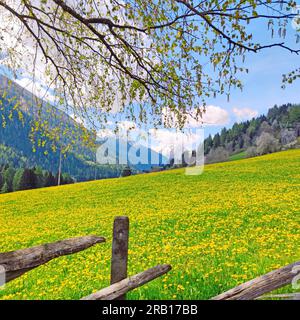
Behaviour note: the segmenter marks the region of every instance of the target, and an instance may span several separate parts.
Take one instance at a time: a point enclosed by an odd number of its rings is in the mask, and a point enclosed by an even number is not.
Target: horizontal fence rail
[[[298,261],[289,265],[273,271],[249,281],[236,287],[211,299],[214,300],[250,300],[255,299],[265,294],[289,284],[291,284],[293,280],[300,271],[300,261]]]
[[[135,275],[122,280],[119,282],[115,283],[110,286],[103,289],[86,297],[85,297],[80,300],[114,300],[119,298],[123,296],[130,291],[143,285],[165,274],[172,269],[170,265],[158,265],[145,271]]]
[[[61,241],[41,245],[19,250],[4,253],[0,253],[0,265],[5,271],[5,282],[8,282],[20,276],[26,272],[46,263],[55,258],[62,256],[76,253],[95,245],[95,244],[105,242],[105,238],[91,235],[93,236],[87,236],[68,239]]]

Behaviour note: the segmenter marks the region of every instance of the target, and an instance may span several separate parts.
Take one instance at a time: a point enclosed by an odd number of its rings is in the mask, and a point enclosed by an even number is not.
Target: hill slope
[[[300,253],[300,150],[292,150],[255,158],[206,166],[204,173],[199,176],[185,176],[182,169],[125,178],[105,180],[52,188],[18,192],[0,196],[0,251],[8,251],[75,236],[94,234],[107,237],[107,243],[101,244],[75,255],[57,259],[8,284],[0,293],[1,299],[77,299],[109,284],[109,259],[111,252],[111,239],[113,218],[118,215],[129,215],[131,224],[130,229],[129,275],[136,273],[160,263],[169,263],[174,267],[166,277],[159,279],[131,293],[129,298],[163,299],[193,299],[208,298],[247,280],[299,259]]]
[[[36,97],[16,83],[11,81],[0,73],[0,149],[9,148],[10,152],[16,154],[12,162],[5,158],[5,153],[0,155],[1,163],[27,167],[38,166],[55,174],[58,170],[59,162],[59,152],[53,152],[51,147],[52,143],[49,139],[38,135],[36,140],[40,139],[45,142],[45,147],[36,147],[36,152],[33,152],[33,144],[29,137],[35,122],[39,117],[41,111],[40,121],[48,123],[49,128],[54,128],[59,127],[63,129],[68,128],[69,132],[74,132],[73,137],[70,133],[64,137],[60,136],[59,143],[63,145],[67,145],[69,140],[75,139],[75,136],[81,134],[80,130],[73,119],[65,113]],[[85,180],[94,179],[95,175],[95,166],[90,164],[89,161],[94,160],[94,153],[88,148],[78,141],[72,148],[72,152],[69,152],[66,159],[63,159],[62,166],[62,171],[70,174],[80,181]],[[19,121],[20,113],[23,121]],[[99,170],[99,177],[101,177],[101,170]],[[119,176],[117,172],[112,176]],[[43,108],[38,107],[42,104]]]

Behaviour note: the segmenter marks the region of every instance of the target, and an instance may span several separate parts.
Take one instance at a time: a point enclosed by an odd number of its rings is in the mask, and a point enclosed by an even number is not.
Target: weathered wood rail
[[[130,291],[143,285],[165,274],[171,270],[171,266],[166,264],[157,266],[129,277],[127,275],[128,253],[129,229],[129,221],[128,217],[120,216],[115,218],[114,222],[113,233],[111,265],[111,285],[85,297],[81,300],[121,300],[126,299],[126,294]],[[61,256],[72,254],[79,252],[97,244],[105,242],[105,238],[92,235],[81,237],[73,238],[10,252],[0,253],[0,277],[5,273],[5,282],[8,282],[41,265]],[[244,300],[278,298],[300,300],[300,293],[292,293],[273,295],[264,295],[274,290],[289,284],[296,280],[300,280],[300,261],[299,261],[273,271],[242,284],[215,297],[211,300]]]
[[[0,253],[0,264],[5,270],[5,281],[8,282],[20,276],[26,272],[46,263],[55,258],[66,255],[73,254],[80,251],[84,250],[98,243],[105,242],[105,240],[103,237],[91,236],[87,236],[83,237],[80,237],[68,239],[65,240],[24,249],[4,253]]]
[[[115,283],[110,286],[90,295],[80,300],[115,300],[120,297],[124,297],[124,295],[128,292],[149,282],[163,275],[172,269],[170,265],[157,265],[157,266],[135,275],[127,278]]]
[[[255,299],[260,297],[263,298],[263,295],[277,289],[292,283],[293,280],[297,274],[300,270],[300,261],[293,263],[286,266],[270,272],[262,276],[256,278],[240,285],[211,299],[213,300],[250,300]],[[295,294],[287,294],[291,296],[295,296]],[[276,297],[273,294],[272,298]],[[277,297],[280,298],[280,296]]]

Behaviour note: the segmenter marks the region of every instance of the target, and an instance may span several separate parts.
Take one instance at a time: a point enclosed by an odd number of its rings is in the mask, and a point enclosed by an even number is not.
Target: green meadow
[[[126,214],[130,220],[129,260],[128,273],[132,275],[159,264],[170,263],[173,269],[166,275],[130,293],[128,299],[208,299],[232,287],[279,267],[300,260],[300,150],[292,150],[259,157],[205,166],[204,174],[197,176],[184,175],[184,169],[179,169],[115,179],[111,179],[0,195],[0,228],[1,232],[0,251],[4,252],[78,236],[91,235],[104,236],[108,241],[76,254],[58,258],[9,283],[0,292],[0,299],[78,299],[109,285],[113,217]]]

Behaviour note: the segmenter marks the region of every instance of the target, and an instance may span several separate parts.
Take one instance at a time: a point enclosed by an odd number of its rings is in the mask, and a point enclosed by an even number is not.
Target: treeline
[[[204,152],[206,156],[206,162],[209,163],[229,160],[230,155],[245,151],[245,156],[249,157],[273,152],[288,148],[294,147],[299,145],[298,137],[300,136],[300,105],[285,104],[279,107],[276,105],[268,111],[267,115],[262,115],[253,119],[239,123],[235,123],[230,129],[223,128],[220,133],[215,134],[212,138],[211,134],[204,140]]]
[[[32,189],[46,187],[54,186],[58,184],[58,173],[54,176],[50,171],[43,170],[39,167],[27,168],[15,168],[9,165],[0,165],[0,187],[1,193],[5,193],[15,191]],[[74,183],[73,179],[68,173],[63,173],[60,178],[60,184],[67,184]]]

